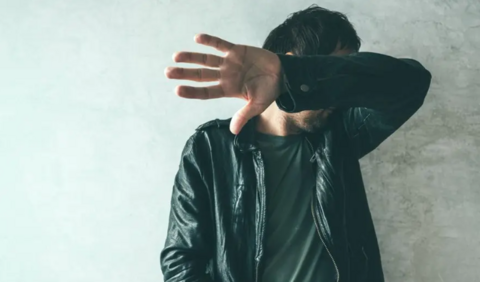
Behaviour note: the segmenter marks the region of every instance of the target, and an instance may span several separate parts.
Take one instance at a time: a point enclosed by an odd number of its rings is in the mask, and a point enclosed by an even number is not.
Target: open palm
[[[190,68],[170,67],[166,69],[165,73],[168,78],[190,80],[200,82],[206,82],[219,81],[217,85],[202,87],[180,86],[176,88],[176,94],[181,97],[195,99],[212,99],[226,97],[242,98],[248,103],[233,116],[230,126],[231,133],[238,134],[248,120],[264,111],[279,95],[281,91],[281,64],[277,55],[267,50],[251,46],[241,45],[236,45],[222,39],[204,34],[194,37],[197,43],[213,47],[220,51],[226,53],[224,57],[208,54],[188,52],[179,52],[174,55],[175,62],[199,64],[210,68]]]

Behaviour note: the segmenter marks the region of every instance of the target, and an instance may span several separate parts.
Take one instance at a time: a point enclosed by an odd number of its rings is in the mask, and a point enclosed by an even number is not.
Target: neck
[[[290,135],[297,134],[301,133],[300,129],[294,125],[288,117],[286,112],[279,109],[275,102],[274,102],[261,114],[258,117],[256,128],[257,131],[262,133],[279,136],[285,136]]]

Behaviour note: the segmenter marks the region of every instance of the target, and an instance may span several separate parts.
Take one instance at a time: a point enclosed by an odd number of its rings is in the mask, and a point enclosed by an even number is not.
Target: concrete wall
[[[197,101],[182,100],[173,94],[175,83],[164,79],[163,68],[172,64],[171,55],[178,50],[212,51],[193,42],[195,33],[206,32],[240,43],[260,45],[270,30],[285,19],[288,14],[311,5],[311,1],[243,1],[169,0],[122,1],[0,0],[0,282],[162,281],[157,257],[165,238],[171,188],[184,142],[198,124],[209,119],[230,117],[243,102],[235,100]],[[480,3],[476,0],[383,0],[343,1],[328,0],[317,2],[322,6],[347,13],[363,39],[363,51],[383,52],[394,56],[411,57],[421,60],[434,76],[430,93],[421,111],[377,150],[362,161],[367,190],[380,241],[386,276],[390,282],[433,281],[480,281],[480,147],[480,55]]]

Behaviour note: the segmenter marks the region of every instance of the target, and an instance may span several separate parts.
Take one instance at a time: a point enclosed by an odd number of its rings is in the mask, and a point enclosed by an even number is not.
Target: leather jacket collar
[[[234,146],[239,149],[242,153],[257,150],[258,148],[256,145],[255,140],[256,124],[258,120],[258,116],[256,116],[248,121],[247,123],[242,129],[239,134],[235,136],[234,142]]]

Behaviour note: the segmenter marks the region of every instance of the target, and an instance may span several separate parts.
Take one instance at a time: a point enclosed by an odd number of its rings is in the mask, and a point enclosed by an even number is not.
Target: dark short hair
[[[335,50],[338,42],[342,48],[346,47],[356,52],[360,49],[361,41],[352,25],[343,13],[332,11],[318,6],[314,4],[306,9],[293,13],[280,25],[270,32],[265,41],[262,48],[266,49],[275,53],[283,53],[291,52],[295,55],[326,55],[330,54]]]

